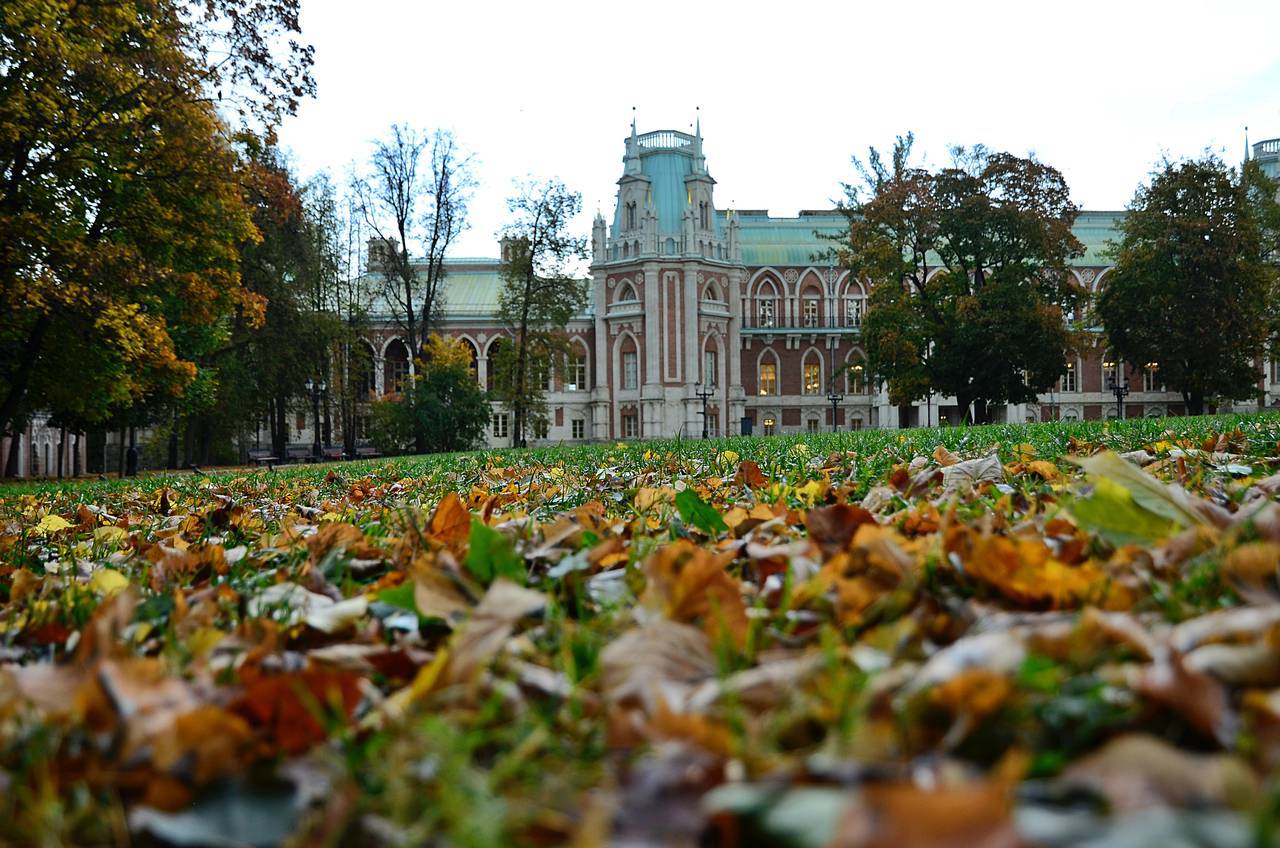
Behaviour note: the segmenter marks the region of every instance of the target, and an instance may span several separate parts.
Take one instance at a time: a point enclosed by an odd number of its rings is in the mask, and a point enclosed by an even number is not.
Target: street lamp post
[[[313,406],[314,426],[313,455],[316,459],[320,459],[322,455],[321,432],[319,405],[321,395],[325,392],[327,387],[324,381],[314,381],[310,378],[305,382],[305,387],[311,398]]]
[[[702,402],[702,437],[705,441],[709,436],[708,427],[708,400],[715,395],[715,388],[714,384],[709,384],[706,390],[698,389],[701,385],[700,381],[695,383],[695,394]]]
[[[1108,387],[1111,392],[1116,398],[1117,418],[1123,420],[1124,416],[1123,411],[1123,398],[1129,394],[1129,387],[1125,384],[1118,383],[1113,377],[1108,382]]]

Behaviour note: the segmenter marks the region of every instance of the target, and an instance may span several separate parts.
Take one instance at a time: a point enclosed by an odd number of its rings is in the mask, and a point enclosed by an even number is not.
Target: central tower
[[[741,289],[744,271],[741,259],[740,229],[733,213],[717,213],[713,196],[715,181],[707,171],[699,120],[694,135],[667,129],[637,135],[634,120],[626,144],[611,225],[598,213],[593,228],[593,297],[596,326],[596,387],[593,394],[593,435],[596,439],[647,438],[700,435],[703,428],[701,390],[714,392],[707,404],[707,430],[717,434],[735,433],[744,405],[740,367]]]

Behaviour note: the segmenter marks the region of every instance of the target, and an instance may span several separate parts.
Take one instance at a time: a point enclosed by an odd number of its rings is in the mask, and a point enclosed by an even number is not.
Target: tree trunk
[[[125,467],[127,443],[127,428],[121,427],[119,433],[119,439],[117,473],[120,478],[125,477]],[[173,448],[174,454],[174,464],[176,464],[176,441]],[[175,430],[175,440],[176,438],[176,428]]]
[[[1205,398],[1203,393],[1193,391],[1189,392],[1184,391],[1183,394],[1187,409],[1187,415],[1203,415]]]
[[[274,417],[272,438],[273,442],[273,452],[277,457],[284,459],[288,441],[287,421],[284,397],[277,396],[274,400]]]
[[[6,459],[3,477],[12,478],[17,478],[20,459],[22,432],[11,433],[9,448]]]
[[[73,435],[72,443],[71,470],[71,476],[78,479],[82,470],[80,464],[80,444],[81,434],[77,430]]]
[[[166,467],[170,469],[174,469],[178,467],[178,442],[181,417],[175,412],[172,422],[171,430],[168,441],[166,463]]]
[[[67,430],[65,426],[59,428],[59,439],[57,445],[57,479],[63,479],[65,470],[65,449]]]

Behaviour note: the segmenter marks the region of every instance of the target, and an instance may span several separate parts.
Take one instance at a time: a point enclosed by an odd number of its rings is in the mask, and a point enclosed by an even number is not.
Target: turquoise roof
[[[845,227],[845,219],[840,213],[832,211],[802,213],[796,218],[774,218],[763,212],[738,212],[741,231],[743,262],[745,266],[800,266],[826,263],[819,256],[833,244],[818,237],[815,232],[837,234]],[[1078,266],[1097,266],[1111,264],[1106,255],[1107,242],[1118,238],[1117,224],[1124,213],[1111,211],[1081,211],[1072,230],[1085,247],[1085,253],[1071,264]]]
[[[649,200],[657,218],[659,237],[677,237],[681,235],[683,216],[689,205],[685,178],[693,173],[694,138],[678,131],[661,130],[639,135],[638,142],[642,174],[649,179]],[[622,228],[622,211],[620,202],[615,201],[615,212],[610,237],[618,237]],[[720,216],[713,216],[716,237],[722,237]]]
[[[459,258],[445,260],[446,272],[442,288],[444,313],[447,320],[490,319],[497,313],[499,297],[502,287],[500,272],[500,260],[495,258]],[[376,292],[370,308],[371,315],[376,318],[389,319],[394,312],[378,287],[382,279],[377,274],[367,277],[371,288]],[[579,317],[588,317],[591,313],[590,302]]]

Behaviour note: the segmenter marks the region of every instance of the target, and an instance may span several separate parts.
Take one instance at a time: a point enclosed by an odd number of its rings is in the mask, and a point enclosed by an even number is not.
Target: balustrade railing
[[[860,330],[861,317],[828,316],[791,318],[782,316],[763,316],[757,315],[744,315],[742,325],[743,329],[760,330],[775,330],[779,332],[799,332],[823,330]]]

